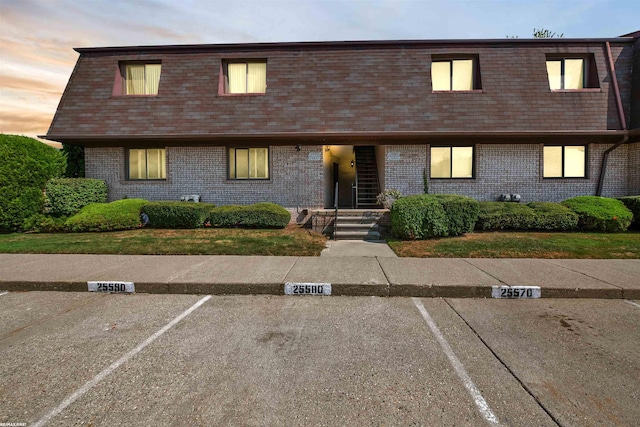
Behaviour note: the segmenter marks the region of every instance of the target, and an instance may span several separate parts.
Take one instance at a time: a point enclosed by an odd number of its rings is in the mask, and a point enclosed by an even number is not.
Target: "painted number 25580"
[[[331,285],[326,283],[285,283],[285,294],[290,295],[331,295]]]

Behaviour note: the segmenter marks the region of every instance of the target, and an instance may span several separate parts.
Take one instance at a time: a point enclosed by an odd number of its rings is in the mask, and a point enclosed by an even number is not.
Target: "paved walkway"
[[[371,257],[397,257],[397,256],[385,241],[342,240],[329,240],[327,243],[327,248],[322,251],[321,256],[336,257],[354,256]]]
[[[137,292],[216,294],[284,294],[284,283],[331,283],[333,295],[406,296],[428,297],[490,297],[493,286],[539,286],[543,297],[613,298],[640,299],[640,260],[582,260],[411,258],[375,257],[273,257],[251,256],[139,256],[117,255],[54,255],[0,254],[0,291],[33,290],[87,291],[87,281],[134,281]]]

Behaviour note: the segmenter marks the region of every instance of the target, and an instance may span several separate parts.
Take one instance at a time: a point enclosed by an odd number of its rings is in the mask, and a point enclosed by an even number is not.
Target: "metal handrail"
[[[358,179],[357,166],[356,164],[355,177],[355,185],[354,190],[355,188],[355,209],[358,209],[359,205],[358,186]]]
[[[334,240],[337,240],[336,236],[337,228],[338,207],[338,182],[335,183],[334,204],[334,235],[333,233]]]

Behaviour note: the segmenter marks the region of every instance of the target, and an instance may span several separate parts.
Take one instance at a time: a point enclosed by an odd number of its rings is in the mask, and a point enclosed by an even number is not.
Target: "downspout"
[[[627,128],[622,101],[616,75],[614,62],[611,51],[610,43],[607,41],[605,44],[610,73],[614,91],[619,118],[620,126],[622,130],[627,130]],[[605,177],[609,154],[620,146],[627,142],[630,135],[626,134],[621,141],[615,144],[604,152],[595,196],[601,196]]]

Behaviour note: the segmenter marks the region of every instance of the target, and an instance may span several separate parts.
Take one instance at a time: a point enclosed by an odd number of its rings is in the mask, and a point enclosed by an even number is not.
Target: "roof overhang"
[[[247,43],[207,44],[161,45],[98,47],[73,48],[79,54],[96,53],[143,53],[160,52],[164,53],[189,52],[199,52],[247,50],[303,50],[326,49],[353,49],[376,48],[416,48],[434,46],[474,46],[519,45],[532,44],[537,45],[598,44],[607,42],[614,43],[634,42],[633,33],[627,36],[604,38],[532,38],[470,39],[403,40],[371,40],[335,41],[283,42]]]
[[[228,145],[250,145],[254,144],[273,145],[336,145],[415,144],[426,143],[433,144],[506,143],[510,144],[551,142],[571,144],[588,143],[617,143],[626,135],[632,136],[628,131],[622,130],[596,131],[494,131],[482,132],[472,131],[450,132],[430,132],[426,131],[404,132],[362,132],[348,133],[334,132],[316,133],[294,132],[289,133],[215,134],[110,135],[47,135],[40,138],[67,144],[95,147],[104,146],[140,146],[161,144],[168,146],[203,145],[219,146]]]

